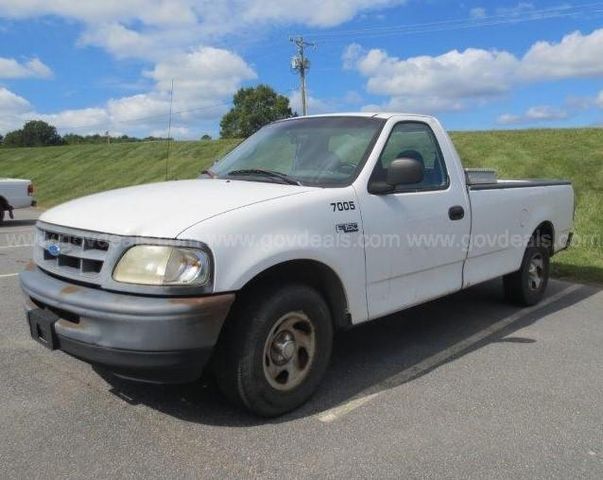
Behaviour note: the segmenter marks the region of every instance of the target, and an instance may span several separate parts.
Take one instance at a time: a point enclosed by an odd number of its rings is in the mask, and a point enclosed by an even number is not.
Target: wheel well
[[[531,245],[542,246],[548,249],[551,257],[554,253],[554,228],[551,222],[545,221],[540,224],[535,230],[532,235],[531,240]]]
[[[328,266],[320,262],[312,260],[294,260],[278,264],[257,275],[244,286],[241,293],[251,290],[270,283],[281,285],[286,282],[299,282],[313,287],[322,294],[330,309],[335,329],[343,329],[348,328],[352,325],[347,303],[347,299],[343,285],[338,275]]]

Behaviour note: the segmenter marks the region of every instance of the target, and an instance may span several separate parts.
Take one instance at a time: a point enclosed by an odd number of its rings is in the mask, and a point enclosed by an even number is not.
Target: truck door
[[[461,289],[463,264],[466,256],[465,244],[470,230],[470,215],[464,181],[459,177],[458,168],[447,168],[444,154],[432,128],[426,123],[415,121],[405,121],[395,124],[375,166],[369,182],[385,180],[389,164],[396,158],[413,158],[423,163],[425,175],[421,183],[402,186],[387,194],[374,194],[363,192],[359,196],[366,239],[367,293],[370,318],[375,318]],[[448,144],[444,143],[444,150],[448,154]]]

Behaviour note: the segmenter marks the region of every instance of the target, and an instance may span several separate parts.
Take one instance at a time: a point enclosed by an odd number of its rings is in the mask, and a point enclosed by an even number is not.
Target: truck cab
[[[58,349],[130,379],[159,382],[195,380],[204,370],[212,372],[225,395],[258,415],[275,416],[299,406],[316,390],[328,366],[334,332],[414,306],[503,275],[506,297],[517,304],[534,305],[545,295],[551,256],[569,245],[574,207],[573,189],[567,180],[474,181],[464,168],[448,134],[435,118],[421,115],[360,113],[286,119],[264,127],[207,170],[198,179],[139,186],[93,195],[66,203],[44,213],[38,222],[34,261],[20,277],[27,298],[28,322],[32,336],[51,349]]]

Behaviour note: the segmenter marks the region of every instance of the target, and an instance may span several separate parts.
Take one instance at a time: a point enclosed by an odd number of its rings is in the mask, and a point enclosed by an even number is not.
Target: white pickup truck
[[[302,404],[318,386],[329,364],[334,332],[369,321],[503,275],[505,295],[513,302],[529,306],[542,299],[548,282],[550,257],[570,244],[575,199],[570,182],[555,180],[483,180],[465,171],[450,138],[437,120],[427,116],[386,113],[333,115],[289,119],[265,126],[216,163],[198,179],[136,186],[89,196],[46,211],[37,224],[38,237],[33,261],[19,278],[27,298],[28,320],[32,336],[50,349],[58,349],[126,378],[155,382],[193,381],[206,366],[227,396],[258,415],[275,416]]]
[[[7,213],[11,219],[14,218],[13,210],[35,206],[36,202],[33,197],[34,189],[32,182],[29,180],[6,178],[0,178],[0,225],[2,224]]]

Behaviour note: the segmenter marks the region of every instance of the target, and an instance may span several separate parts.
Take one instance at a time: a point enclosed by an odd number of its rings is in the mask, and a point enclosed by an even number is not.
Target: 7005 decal
[[[354,201],[345,201],[343,202],[336,202],[330,203],[333,212],[340,211],[348,211],[355,210],[356,208]]]

